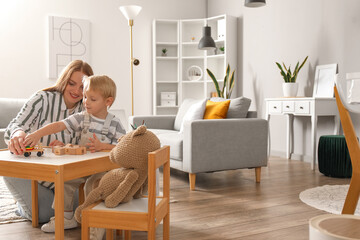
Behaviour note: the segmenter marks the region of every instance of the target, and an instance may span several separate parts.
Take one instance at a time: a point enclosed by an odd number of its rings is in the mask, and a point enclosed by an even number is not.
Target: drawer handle
[[[275,106],[272,108],[277,109],[277,107]]]
[[[290,108],[287,104],[286,108]]]
[[[300,108],[300,109],[304,109],[301,105]]]

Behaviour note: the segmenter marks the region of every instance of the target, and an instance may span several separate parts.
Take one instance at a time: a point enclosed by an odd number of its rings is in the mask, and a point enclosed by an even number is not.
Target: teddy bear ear
[[[144,125],[139,126],[136,130],[133,131],[132,136],[132,137],[144,134],[147,130],[146,126]]]

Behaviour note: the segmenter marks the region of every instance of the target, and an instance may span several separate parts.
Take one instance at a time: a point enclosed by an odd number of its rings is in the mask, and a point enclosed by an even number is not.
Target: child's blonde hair
[[[113,98],[113,102],[115,101],[116,95],[116,85],[114,81],[109,77],[105,75],[95,75],[88,77],[84,77],[83,81],[84,87],[84,91],[92,90],[100,93],[104,99],[111,97]]]

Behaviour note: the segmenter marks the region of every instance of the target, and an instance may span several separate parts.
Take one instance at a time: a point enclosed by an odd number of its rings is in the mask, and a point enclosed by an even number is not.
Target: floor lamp
[[[134,115],[134,106],[133,87],[133,65],[139,65],[140,61],[138,59],[134,58],[133,57],[132,35],[132,27],[134,22],[134,18],[138,15],[142,8],[142,7],[134,5],[130,5],[128,6],[123,6],[119,7],[120,10],[127,20],[130,28],[130,70],[131,90],[131,101],[132,115]]]

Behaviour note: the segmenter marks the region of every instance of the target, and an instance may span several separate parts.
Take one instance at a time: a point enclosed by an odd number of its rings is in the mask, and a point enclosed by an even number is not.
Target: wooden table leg
[[[64,167],[60,166],[58,171],[57,169],[55,173],[56,174],[55,179],[55,239],[58,240],[63,240],[64,238],[64,183],[63,168]]]
[[[32,195],[31,193],[32,199],[32,226],[34,227],[38,227],[39,223],[38,225],[38,184],[37,180],[31,180],[31,187]]]

